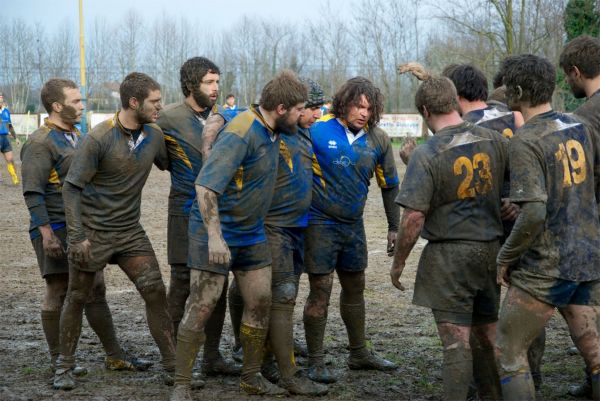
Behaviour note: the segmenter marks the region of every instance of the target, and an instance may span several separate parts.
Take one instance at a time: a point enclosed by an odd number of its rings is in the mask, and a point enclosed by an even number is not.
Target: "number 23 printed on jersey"
[[[454,175],[464,177],[457,189],[457,197],[460,199],[473,198],[479,195],[483,195],[489,192],[492,188],[492,176],[490,158],[488,154],[484,153],[475,153],[472,159],[466,156],[460,156],[454,161],[453,168]],[[476,172],[479,177],[474,177]]]

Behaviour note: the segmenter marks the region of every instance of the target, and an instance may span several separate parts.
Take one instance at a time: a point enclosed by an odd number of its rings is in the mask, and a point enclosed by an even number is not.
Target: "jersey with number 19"
[[[501,192],[508,163],[508,140],[495,131],[477,126],[466,121],[458,125],[447,127],[439,131],[424,144],[416,148],[411,158],[396,202],[404,207],[423,212],[426,216],[422,236],[429,241],[446,241],[455,240],[478,241],[494,241],[503,235],[500,210],[501,202]]]

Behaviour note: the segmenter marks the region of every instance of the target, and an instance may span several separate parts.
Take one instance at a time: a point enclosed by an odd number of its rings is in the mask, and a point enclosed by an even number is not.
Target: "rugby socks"
[[[600,400],[600,367],[597,367],[591,370],[591,376],[592,394],[593,400]]]
[[[177,337],[177,331],[185,310],[185,305],[190,292],[190,283],[189,276],[182,278],[183,275],[179,272],[183,269],[190,270],[186,265],[172,264],[171,270],[169,290],[167,296],[168,309],[172,320],[174,331],[174,337]]]
[[[465,400],[466,398],[473,373],[473,363],[471,349],[459,346],[455,348],[444,349],[443,354],[443,363],[442,374],[443,380],[444,400]]]
[[[481,400],[498,400],[502,398],[498,371],[493,347],[482,347],[478,345],[472,348],[473,368],[473,373],[477,387],[478,393]]]
[[[258,328],[252,327],[243,322],[240,324],[240,339],[242,347],[244,351],[243,356],[243,365],[241,378],[242,382],[250,382],[256,374],[260,372],[265,350],[265,343],[267,335],[267,328]]]
[[[305,335],[309,357],[309,366],[316,366],[324,364],[324,355],[323,344],[325,329],[327,321],[327,315],[320,317],[308,316],[304,313],[304,321]]]
[[[192,371],[198,352],[205,340],[205,336],[204,332],[200,331],[189,330],[184,327],[180,327],[178,331],[176,352],[175,373],[175,377],[174,379],[175,385],[190,385],[192,378]]]
[[[206,337],[204,348],[203,361],[206,362],[222,358],[219,349],[220,341],[222,333],[225,317],[227,305],[227,288],[226,285],[212,313],[207,322],[204,330]]]
[[[234,279],[229,289],[228,298],[229,310],[232,327],[235,339],[235,349],[237,349],[241,346],[240,335],[240,328],[243,314],[244,304],[243,299],[238,288]]]
[[[15,168],[14,163],[10,162],[12,163],[7,163],[7,169],[11,177],[13,184],[15,185],[19,184],[19,179]]]
[[[102,344],[107,356],[120,359],[126,359],[117,339],[111,313],[108,305],[105,299],[87,303],[85,304],[84,309],[87,320],[93,330],[98,336]]]
[[[537,336],[529,347],[527,351],[527,356],[528,360],[533,381],[534,381],[534,386],[537,390],[541,386],[542,380],[541,365],[542,367],[542,360],[545,349],[545,343],[546,337],[544,328],[538,337]]]
[[[271,315],[269,325],[269,339],[271,348],[277,360],[282,379],[290,379],[297,371],[294,355],[293,326],[293,322],[294,304],[278,303],[272,303],[271,308]]]
[[[59,354],[59,349],[60,339],[59,335],[60,325],[60,311],[48,310],[41,310],[41,316],[42,326],[51,358],[51,364],[53,369],[55,368],[55,364]]]
[[[535,394],[534,383],[529,370],[524,369],[510,375],[501,378],[501,383],[503,398],[506,401],[521,401],[534,400],[536,399]]]
[[[366,344],[365,335],[365,305],[364,301],[356,304],[352,304],[340,303],[340,314],[346,327],[349,341],[349,346],[351,355],[362,355],[365,349]]]

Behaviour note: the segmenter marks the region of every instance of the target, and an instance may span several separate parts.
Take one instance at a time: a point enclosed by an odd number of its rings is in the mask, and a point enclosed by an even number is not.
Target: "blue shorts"
[[[13,150],[9,139],[9,135],[5,134],[0,134],[0,152],[3,153],[7,153],[12,151]]]
[[[347,224],[342,223],[336,224],[319,224],[309,225],[305,232],[305,262],[306,272],[310,274],[328,274],[334,271],[351,272],[361,272],[366,269],[368,262],[366,236],[363,221],[361,220],[355,223]]]
[[[230,246],[229,248],[231,255],[231,261],[230,265],[210,264],[208,260],[209,259],[208,244],[200,242],[191,238],[189,239],[188,260],[188,268],[211,272],[227,276],[230,270],[239,270],[244,271],[257,270],[271,265],[272,260],[269,248],[266,242],[244,246]]]
[[[272,258],[272,267],[273,281],[276,281],[276,276],[280,279],[290,276],[300,276],[304,269],[304,234],[305,228],[301,227],[281,227],[265,225],[268,243]]]

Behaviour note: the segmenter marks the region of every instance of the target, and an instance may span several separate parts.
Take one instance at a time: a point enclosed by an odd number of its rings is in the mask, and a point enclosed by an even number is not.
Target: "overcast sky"
[[[275,21],[295,23],[319,15],[327,2],[323,0],[232,0],[220,1],[186,0],[84,0],[84,17],[90,21],[97,16],[120,19],[129,9],[133,9],[152,20],[164,14],[185,17],[191,22],[204,24],[210,29],[222,30],[231,27],[242,15],[272,17]],[[77,27],[79,0],[0,0],[2,20],[21,18],[28,21],[48,24],[51,30],[60,22],[67,22]],[[349,1],[337,0],[329,0],[332,6],[339,5],[339,10],[336,14],[348,17],[352,15],[349,5]]]

